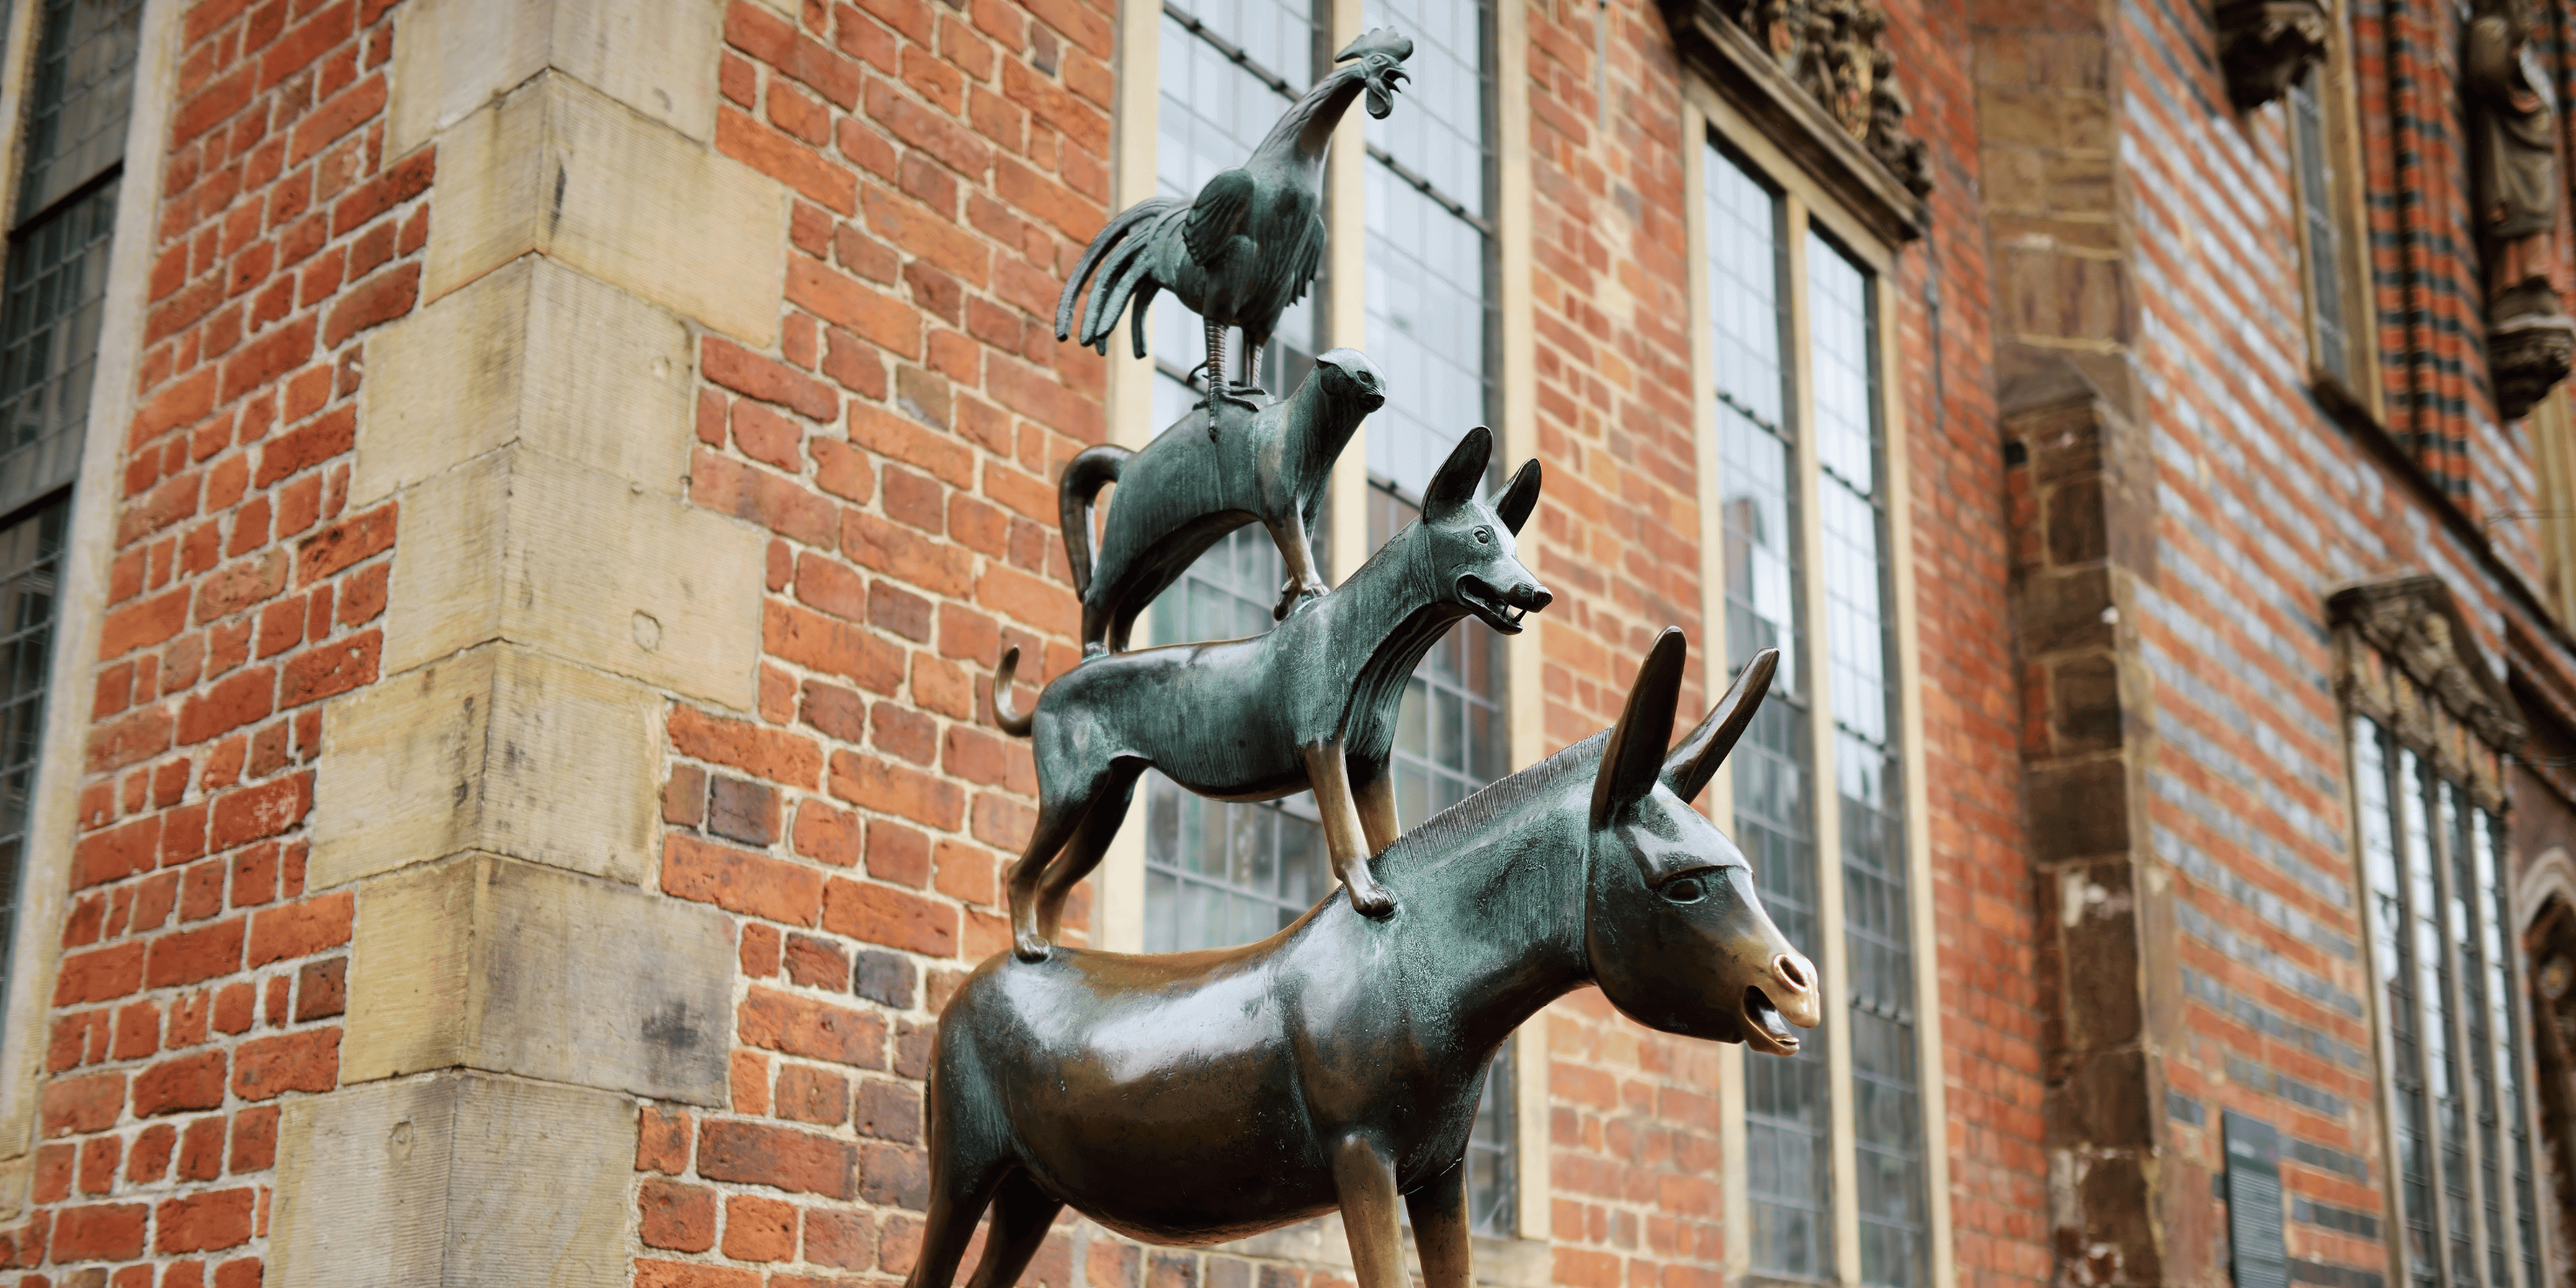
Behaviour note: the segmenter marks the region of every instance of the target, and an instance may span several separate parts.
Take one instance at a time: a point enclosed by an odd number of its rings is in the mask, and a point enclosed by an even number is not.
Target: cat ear
[[[1474,498],[1485,473],[1492,451],[1492,433],[1487,427],[1477,426],[1464,435],[1424,490],[1423,517],[1434,521],[1456,507]]]
[[[1517,535],[1534,509],[1542,482],[1540,462],[1533,457],[1515,473],[1494,508],[1507,529]]]

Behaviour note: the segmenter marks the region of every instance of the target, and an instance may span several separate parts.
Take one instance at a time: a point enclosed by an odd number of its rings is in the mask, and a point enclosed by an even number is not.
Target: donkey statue
[[[1218,1243],[1340,1208],[1361,1288],[1406,1288],[1396,1203],[1410,1208],[1427,1288],[1471,1288],[1463,1157],[1487,1064],[1509,1033],[1555,997],[1592,983],[1629,1017],[1660,1030],[1789,1054],[1822,1011],[1811,966],[1782,936],[1757,900],[1745,857],[1690,801],[1713,777],[1769,687],[1777,654],[1758,655],[1702,724],[1666,754],[1686,659],[1680,631],[1667,629],[1645,660],[1617,726],[1500,781],[1414,829],[1377,857],[1378,878],[1400,896],[1393,916],[1373,920],[1332,896],[1271,938],[1237,948],[1145,957],[1060,948],[1036,963],[999,952],[970,975],[939,1018],[928,1095],[930,1194],[923,1244],[906,1288],[949,1288],[981,1214],[991,1208],[992,1228],[970,1288],[1015,1284],[1064,1204],[1137,1239],[1176,1244]]]
[[[1089,658],[1051,683],[1025,718],[1008,702],[1018,649],[1005,652],[993,689],[997,724],[1007,732],[1032,735],[1041,800],[1029,843],[1009,870],[1008,889],[1017,952],[1028,961],[1046,955],[1067,893],[1096,866],[1125,814],[1136,780],[1151,766],[1199,795],[1231,800],[1273,799],[1312,787],[1332,868],[1361,912],[1385,916],[1394,905],[1370,873],[1370,855],[1396,840],[1390,765],[1398,706],[1416,665],[1454,622],[1472,614],[1503,634],[1517,634],[1525,612],[1546,607],[1552,596],[1517,558],[1514,536],[1538,498],[1540,467],[1529,461],[1491,506],[1476,495],[1491,455],[1492,433],[1480,425],[1467,433],[1425,489],[1423,513],[1334,589],[1253,639],[1160,647]]]

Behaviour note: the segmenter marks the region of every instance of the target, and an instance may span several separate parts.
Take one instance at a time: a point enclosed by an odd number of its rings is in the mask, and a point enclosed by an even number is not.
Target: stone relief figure
[[[2324,0],[2221,0],[2213,12],[2221,64],[2227,76],[2230,96],[2238,107],[2249,110],[2280,98],[2326,55],[2331,18]]]
[[[1906,132],[1910,105],[1895,79],[1892,56],[1885,44],[1888,19],[1873,0],[1720,0],[1720,8],[1740,27],[1764,45],[1779,68],[1811,93],[1840,127],[1885,166],[1907,190],[1921,197],[1931,189],[1927,144]]]
[[[2559,169],[2555,138],[2556,107],[2546,77],[2529,50],[2536,16],[2533,0],[2482,0],[2466,36],[2461,82],[2473,118],[2473,192],[2486,262],[2488,346],[2499,415],[2517,419],[2568,374],[2576,348],[2576,325],[2561,306],[2555,281],[2559,271],[2556,227],[2559,199]]]

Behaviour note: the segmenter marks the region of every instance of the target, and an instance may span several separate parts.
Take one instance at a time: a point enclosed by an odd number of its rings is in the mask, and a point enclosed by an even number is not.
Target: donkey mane
[[[1458,843],[1478,839],[1490,825],[1533,804],[1554,800],[1568,776],[1596,774],[1609,731],[1601,732],[1569,746],[1525,770],[1500,778],[1407,832],[1372,861],[1382,878],[1407,874],[1459,855]]]

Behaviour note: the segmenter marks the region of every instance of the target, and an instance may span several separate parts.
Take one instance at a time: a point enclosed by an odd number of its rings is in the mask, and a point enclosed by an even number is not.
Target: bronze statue
[[[1017,954],[1030,962],[1046,957],[1067,893],[1096,866],[1121,822],[1138,776],[1152,766],[1199,795],[1228,800],[1268,799],[1314,790],[1333,872],[1347,885],[1354,908],[1375,917],[1390,914],[1395,904],[1373,877],[1368,857],[1396,840],[1397,824],[1389,765],[1399,705],[1414,667],[1454,622],[1471,614],[1505,635],[1519,633],[1524,612],[1543,609],[1553,597],[1517,559],[1514,536],[1536,502],[1541,471],[1529,461],[1491,505],[1475,495],[1491,455],[1492,433],[1480,425],[1465,435],[1426,488],[1421,518],[1398,533],[1339,587],[1302,607],[1277,628],[1253,639],[1167,646],[1091,657],[1048,685],[1028,717],[1014,711],[1008,698],[1018,650],[1005,653],[993,689],[997,723],[1008,733],[1033,734],[1040,802],[1030,841],[1010,869],[1008,885]]]
[[[1268,404],[1221,437],[1214,432],[1210,407],[1197,409],[1137,451],[1106,444],[1085,449],[1068,463],[1058,483],[1062,530],[1075,588],[1083,603],[1082,637],[1086,656],[1125,649],[1134,618],[1214,543],[1247,522],[1261,521],[1282,554],[1288,572],[1273,618],[1284,618],[1300,597],[1320,596],[1329,588],[1314,568],[1310,537],[1334,463],[1363,419],[1385,403],[1384,386],[1375,368],[1356,350],[1336,349],[1317,357],[1314,369],[1287,400]],[[1101,487],[1118,487],[1094,557],[1091,508]]]
[[[998,953],[969,976],[939,1019],[927,1106],[930,1194],[922,1247],[906,1288],[948,1288],[987,1205],[992,1228],[971,1288],[1015,1284],[1065,1203],[1114,1230],[1156,1242],[1205,1245],[1340,1209],[1361,1288],[1405,1288],[1397,1201],[1410,1209],[1427,1288],[1468,1288],[1472,1282],[1462,1160],[1486,1067],[1506,1036],[1553,998],[1592,983],[1629,1017],[1659,1030],[1788,1054],[1821,1017],[1813,970],[1767,918],[1738,848],[1688,803],[1715,774],[1768,688],[1777,654],[1757,656],[1702,725],[1666,755],[1686,654],[1679,630],[1666,630],[1646,659],[1617,726],[1490,786],[1396,841],[1377,862],[1402,911],[1384,920],[1362,917],[1331,897],[1270,939],[1231,949],[1143,957],[1065,949],[1033,962]]]
[[[1285,310],[1304,295],[1322,262],[1326,234],[1321,183],[1330,138],[1353,99],[1365,92],[1369,115],[1382,119],[1391,112],[1394,94],[1409,77],[1402,64],[1412,54],[1412,42],[1389,29],[1369,31],[1335,56],[1336,68],[1284,113],[1244,165],[1215,175],[1190,202],[1170,197],[1150,197],[1116,216],[1096,236],[1079,259],[1060,296],[1055,334],[1060,341],[1074,334],[1074,305],[1086,280],[1092,283],[1078,341],[1105,352],[1118,316],[1134,301],[1131,335],[1135,356],[1146,357],[1145,318],[1155,292],[1166,289],[1202,318],[1207,338],[1207,368],[1212,403],[1258,404],[1236,396],[1227,383],[1224,335],[1230,325],[1244,330],[1246,390],[1253,393],[1252,366]]]
[[[2467,30],[2461,80],[2472,107],[2474,143],[2473,191],[2485,250],[2490,365],[2501,417],[2516,419],[2568,373],[2576,348],[2576,328],[2558,300],[2556,230],[2559,188],[2554,105],[2547,76],[2529,50],[2536,15],[2531,0],[2485,0]]]

